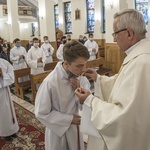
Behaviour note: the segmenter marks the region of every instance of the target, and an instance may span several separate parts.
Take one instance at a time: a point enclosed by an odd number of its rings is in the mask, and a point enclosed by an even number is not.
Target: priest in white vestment
[[[96,55],[98,51],[98,44],[94,41],[93,37],[95,36],[91,33],[89,34],[89,38],[84,44],[87,48],[90,54],[90,56],[89,60],[95,60],[96,59]]]
[[[53,58],[52,57],[54,52],[54,48],[52,46],[49,42],[48,36],[44,36],[44,42],[41,46],[41,48],[45,54],[46,56],[46,63],[48,63],[53,62]]]
[[[80,150],[84,150],[84,146],[82,134],[80,133],[80,129],[78,129],[80,122],[80,117],[78,112],[80,105],[76,96],[74,92],[77,87],[80,86],[85,88],[89,90],[90,88],[90,84],[87,78],[82,76],[77,77],[86,69],[86,64],[89,58],[89,54],[87,48],[78,42],[77,41],[73,41],[67,43],[64,47],[64,62],[58,62],[54,70],[45,78],[38,91],[35,102],[35,114],[38,119],[46,126],[45,137],[45,146],[46,150],[78,150],[79,147]]]
[[[34,74],[38,74],[44,72],[44,68],[46,60],[46,57],[42,49],[40,48],[39,47],[39,40],[37,38],[33,38],[33,45],[29,51],[28,50],[27,57],[27,62],[29,66],[31,69],[31,74],[36,75]]]
[[[13,82],[14,84],[14,74],[12,65],[7,61],[3,59],[0,58],[0,137],[3,137],[9,139],[7,140],[11,140],[11,137],[8,137],[16,133],[19,129],[18,123],[17,121],[15,112],[12,100],[11,99],[11,95],[9,87]]]
[[[16,38],[14,41],[14,46],[10,51],[10,60],[13,64],[13,66],[14,70],[23,69],[23,68],[27,68],[26,60],[27,54],[26,49],[23,47],[21,45],[20,39]],[[23,76],[25,77],[20,77],[19,80],[19,82],[23,82],[29,80],[29,76]]]
[[[97,75],[97,74],[94,70],[90,69],[90,73],[86,73],[85,75],[90,76],[95,82],[95,97],[88,91],[83,88],[75,91],[81,103],[83,103],[84,108],[82,114],[81,126],[83,126],[82,131],[90,135],[89,136],[87,150],[150,150],[150,116],[149,118],[150,110],[150,76],[149,78],[150,70],[150,40],[145,38],[146,28],[144,20],[142,15],[137,11],[133,9],[127,9],[115,14],[114,19],[114,33],[112,34],[114,38],[121,50],[125,52],[127,56],[124,60],[121,68],[118,74],[114,76],[110,77]]]

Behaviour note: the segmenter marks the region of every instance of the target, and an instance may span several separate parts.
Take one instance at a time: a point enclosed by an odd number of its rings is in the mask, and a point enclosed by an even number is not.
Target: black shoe
[[[13,138],[17,138],[17,134],[16,133],[10,136]]]
[[[8,141],[12,141],[14,139],[10,136],[8,136],[3,138],[5,139],[3,140]]]

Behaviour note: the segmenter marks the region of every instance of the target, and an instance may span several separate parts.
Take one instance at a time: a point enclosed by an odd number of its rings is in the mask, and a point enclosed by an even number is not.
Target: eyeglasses
[[[116,32],[112,33],[113,38],[116,38],[116,35],[121,32],[124,31],[128,30],[126,29],[122,29]]]

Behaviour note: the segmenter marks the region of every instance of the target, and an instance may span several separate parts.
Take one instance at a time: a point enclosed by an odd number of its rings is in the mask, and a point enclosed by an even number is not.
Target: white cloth
[[[87,48],[89,52],[90,56],[89,60],[95,60],[96,59],[96,55],[98,51],[98,44],[94,41],[91,42],[90,40],[87,40],[84,44]],[[92,49],[94,49],[95,47],[96,51],[97,52],[92,51]]]
[[[103,76],[98,76],[97,80],[95,84],[95,89],[99,89],[99,95],[97,91],[97,97],[90,95],[86,100],[84,104],[88,107],[91,114],[91,120],[93,124],[98,131],[102,138],[97,138],[93,136],[89,136],[88,142],[88,146],[87,150],[94,150],[92,149],[101,150],[150,150],[150,134],[148,133],[150,129],[150,121],[149,117],[150,111],[149,107],[150,105],[150,76],[149,78],[150,70],[150,53],[149,49],[150,41],[146,40],[142,40],[140,43],[135,46],[131,47],[132,51],[128,54],[123,63],[123,68],[120,73],[116,76],[110,78]]]
[[[39,48],[35,48],[33,45],[29,51],[28,50],[27,57],[27,62],[29,66],[31,69],[31,74],[36,75],[34,74],[38,74],[44,72],[44,68],[46,60],[46,57],[44,53],[41,48],[37,47]],[[42,57],[42,64],[40,61],[39,63],[37,62],[38,58],[39,58]]]
[[[12,100],[11,99],[9,87],[13,82],[14,84],[14,77],[13,68],[11,64],[5,60],[0,58],[0,67],[2,70],[3,77],[0,76],[0,137],[4,137],[9,136],[15,133],[19,130],[18,122],[17,121],[15,112]],[[14,123],[13,121],[14,118]]]
[[[54,49],[51,44],[47,43],[43,43],[41,46],[41,48],[45,54],[46,56],[46,63],[54,62],[53,61],[53,60],[52,56],[54,52]],[[50,48],[50,51],[47,50]]]
[[[77,140],[77,126],[71,124],[73,118],[73,114],[78,114],[78,110],[79,106],[81,106],[78,102],[78,100],[74,92],[74,90],[70,83],[68,79],[68,75],[62,66],[62,62],[58,62],[55,68],[45,79],[38,90],[35,102],[35,114],[38,119],[46,126],[45,141],[46,150],[77,150],[78,143]],[[87,89],[90,89],[90,84],[86,77],[81,76],[80,78],[79,76],[79,81],[81,86]],[[80,136],[81,150],[84,150],[84,146],[83,141],[81,133]]]
[[[14,70],[23,69],[23,68],[27,68],[26,60],[27,54],[26,49],[24,47],[20,46],[19,48],[15,46],[10,50],[10,59],[13,64],[13,66]],[[29,80],[29,76],[23,76],[25,77],[20,77],[18,80],[19,82],[23,82]],[[24,60],[23,58],[19,59],[19,56],[22,55],[24,56]]]
[[[60,44],[60,45],[56,53],[56,57],[61,61],[63,62],[64,61],[63,56],[63,50],[64,44]]]

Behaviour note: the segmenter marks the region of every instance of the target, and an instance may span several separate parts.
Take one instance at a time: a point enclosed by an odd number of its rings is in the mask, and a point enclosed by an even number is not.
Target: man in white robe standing
[[[14,73],[12,65],[7,61],[3,59],[0,58],[0,137],[2,137],[7,141],[11,141],[13,137],[16,137],[16,133],[19,129],[18,123],[17,121],[15,112],[12,100],[11,101],[11,96],[9,87],[13,82],[14,84]]]
[[[76,41],[72,41],[65,44],[63,56],[64,56],[64,62],[58,62],[55,68],[45,79],[41,85],[38,91],[35,102],[35,114],[38,119],[46,126],[45,137],[45,146],[46,150],[84,150],[84,146],[82,134],[80,134],[79,127],[80,121],[80,117],[78,113],[80,105],[76,96],[74,92],[77,87],[81,86],[89,90],[90,88],[90,84],[87,78],[82,76],[79,76],[82,72],[86,70],[86,64],[89,58],[89,53],[86,47]]]
[[[88,133],[89,135],[87,150],[150,150],[150,121],[149,117],[150,111],[150,76],[149,78],[150,70],[150,40],[146,38],[146,26],[143,17],[141,13],[134,9],[126,9],[119,12],[114,15],[114,19],[113,28],[114,32],[113,34],[114,42],[118,42],[117,43],[120,49],[128,55],[124,60],[121,68],[118,74],[114,76],[110,77],[102,76],[98,75],[93,69],[89,69],[90,73],[86,73],[85,75],[90,76],[95,82],[95,97],[88,91],[83,88],[81,89],[77,89],[76,93],[81,103],[83,103],[84,109],[82,118],[87,118],[81,121],[81,126],[84,125],[84,132]],[[85,129],[87,124],[91,124],[91,128]],[[88,132],[95,129],[98,132]]]
[[[66,36],[62,36],[61,39],[62,45],[61,43],[56,53],[57,59],[60,59],[58,60],[63,62],[64,61],[63,56],[63,48],[64,46],[67,42]]]
[[[46,56],[46,63],[54,62],[53,61],[53,60],[52,56],[54,52],[54,48],[52,46],[49,42],[48,36],[44,36],[43,39],[44,39],[44,43],[41,45],[41,49],[42,49]]]
[[[93,37],[95,36],[91,33],[89,34],[89,38],[84,44],[87,48],[90,54],[90,56],[89,60],[95,60],[96,59],[96,55],[98,51],[98,44],[94,41]]]
[[[16,38],[14,41],[14,46],[10,51],[10,60],[13,64],[13,66],[14,70],[23,69],[23,68],[27,68],[26,60],[26,56],[27,56],[26,50],[25,48],[21,46],[21,42],[20,39]],[[24,76],[26,77],[21,77],[19,78],[19,82],[23,82],[29,80],[29,76]]]
[[[38,38],[33,38],[33,45],[29,51],[28,50],[27,57],[27,62],[29,66],[31,69],[31,74],[36,75],[34,74],[38,74],[44,72],[44,68],[46,60],[46,57],[42,49],[40,48],[39,47],[39,42]]]

